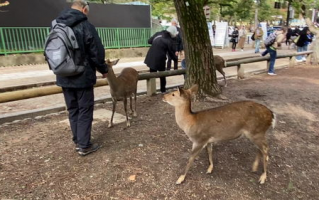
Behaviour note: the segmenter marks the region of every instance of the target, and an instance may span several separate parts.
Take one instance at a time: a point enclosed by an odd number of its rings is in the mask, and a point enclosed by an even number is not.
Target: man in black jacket
[[[177,70],[178,68],[178,54],[181,54],[183,49],[182,41],[181,30],[177,25],[178,25],[178,23],[176,19],[172,19],[171,24],[171,25],[176,27],[178,32],[176,36],[172,39],[173,43],[173,50],[175,51],[176,57],[171,57],[168,53],[167,58],[168,56],[167,65],[167,70],[170,70],[171,68],[171,63],[173,60],[174,64],[174,70]]]
[[[89,12],[89,4],[84,0],[74,0],[70,9],[65,10],[56,18],[56,22],[65,24],[73,29],[77,40],[80,47],[81,55],[76,58],[75,62],[84,64],[85,68],[84,72],[78,75],[65,77],[59,76],[56,77],[56,84],[61,87],[62,87],[66,105],[69,113],[69,120],[73,137],[73,141],[79,154],[83,156],[96,151],[100,145],[91,143],[91,133],[93,117],[94,99],[94,92],[93,87],[96,82],[96,69],[106,78],[107,68],[105,61],[105,51],[100,39],[94,26],[88,21],[87,16]]]
[[[148,41],[148,43],[152,45],[151,46],[146,56],[144,63],[150,68],[150,72],[165,71],[166,59],[166,55],[168,55],[172,58],[177,60],[177,55],[175,55],[175,51],[173,48],[172,38],[176,37],[177,33],[178,33],[176,27],[171,25],[168,29],[160,32],[155,33]],[[166,78],[161,76],[160,81],[160,89],[162,93],[166,93]]]

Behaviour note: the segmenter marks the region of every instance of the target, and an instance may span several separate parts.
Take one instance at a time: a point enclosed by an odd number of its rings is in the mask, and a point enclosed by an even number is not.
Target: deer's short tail
[[[275,128],[276,124],[276,119],[277,121],[276,115],[273,111],[272,113],[272,123],[271,123],[273,130]]]

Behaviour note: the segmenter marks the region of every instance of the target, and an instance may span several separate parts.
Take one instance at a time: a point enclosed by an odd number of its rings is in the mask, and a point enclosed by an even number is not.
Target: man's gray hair
[[[87,9],[89,9],[89,5],[87,1],[85,0],[73,0],[72,6],[76,6],[81,7],[83,8],[87,6]]]
[[[175,23],[178,24],[178,22],[174,17],[171,21],[171,23]]]

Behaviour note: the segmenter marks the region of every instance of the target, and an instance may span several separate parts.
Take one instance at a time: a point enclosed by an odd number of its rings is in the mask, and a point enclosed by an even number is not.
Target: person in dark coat
[[[291,27],[289,27],[286,35],[286,47],[287,45],[289,50],[290,49],[291,41],[291,37],[293,34],[293,29],[292,31]]]
[[[232,33],[231,36],[231,40],[230,40],[232,43],[232,51],[236,51],[236,46],[238,42],[238,38],[239,34],[238,29],[236,26],[235,29]]]
[[[312,41],[312,37],[308,37],[311,33],[308,27],[304,27],[302,31],[299,34],[299,38],[297,42],[296,43],[297,48],[297,52],[302,52],[307,51],[309,43],[313,42]],[[301,62],[306,61],[306,57],[302,55],[300,55],[296,56],[296,62]]]
[[[175,54],[175,50],[173,49],[173,45],[172,38],[176,37],[177,33],[178,35],[177,28],[174,26],[170,26],[168,29],[160,32],[155,33],[147,42],[151,45],[144,61],[145,64],[150,68],[150,72],[165,71],[166,59],[166,55],[170,55],[169,56],[174,59],[177,59],[177,55]],[[160,89],[162,93],[166,93],[166,78],[161,76],[160,81]]]
[[[170,70],[171,68],[171,63],[173,60],[174,64],[174,70],[177,70],[178,68],[178,54],[180,54],[181,53],[183,49],[182,40],[181,31],[179,27],[177,27],[178,23],[176,19],[173,19],[171,22],[172,26],[174,26],[176,27],[178,32],[177,36],[172,39],[173,41],[173,48],[175,52],[176,56],[176,59],[170,57],[168,53],[167,57],[168,56],[167,64],[167,68],[165,69]]]
[[[79,155],[84,156],[99,149],[99,144],[91,144],[91,133],[93,117],[94,97],[94,92],[93,87],[96,82],[96,70],[98,70],[105,78],[107,73],[107,66],[105,62],[105,51],[97,32],[94,26],[88,21],[87,16],[89,9],[89,4],[84,0],[74,0],[72,4],[71,8],[64,10],[56,19],[57,23],[62,23],[72,28],[75,34],[75,36],[80,47],[81,55],[74,59],[76,63],[82,63],[85,67],[84,72],[78,75],[65,77],[56,76],[56,84],[62,88],[66,105],[69,115],[69,120],[73,137],[73,141],[76,146],[76,151],[78,151]]]

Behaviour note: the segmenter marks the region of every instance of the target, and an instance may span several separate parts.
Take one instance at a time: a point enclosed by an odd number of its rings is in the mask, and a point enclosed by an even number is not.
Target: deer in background
[[[138,77],[138,73],[135,69],[130,67],[126,68],[123,69],[120,74],[116,77],[115,72],[114,74],[113,66],[117,64],[119,60],[111,61],[108,59],[106,62],[108,67],[107,80],[110,87],[110,94],[111,92],[113,106],[111,119],[110,119],[108,127],[112,127],[113,125],[113,120],[114,114],[116,107],[117,101],[119,101],[123,100],[124,104],[124,108],[126,116],[127,127],[131,126],[130,125],[130,122],[128,117],[127,108],[127,99],[129,96],[130,100],[130,108],[132,113],[134,117],[137,116],[136,109],[136,101],[137,89]],[[134,109],[133,111],[132,102],[132,97],[134,94]]]
[[[258,148],[256,157],[252,167],[253,172],[257,171],[261,156],[263,159],[263,172],[259,180],[261,184],[265,183],[267,176],[268,150],[268,146],[266,138],[266,133],[270,126],[274,128],[276,121],[276,117],[274,113],[265,106],[252,101],[244,101],[232,103],[219,107],[196,112],[191,112],[191,96],[197,92],[199,86],[195,85],[187,90],[181,89],[164,95],[163,101],[166,102],[175,107],[175,117],[178,125],[186,134],[192,142],[192,151],[187,165],[184,174],[180,176],[176,183],[177,184],[181,184],[184,180],[189,169],[196,157],[205,146],[207,148],[209,163],[210,164],[207,170],[207,173],[212,173],[213,167],[212,149],[213,143],[221,141],[227,141],[238,138],[243,135],[247,137]]]
[[[216,70],[220,72],[223,75],[225,84],[224,83],[224,87],[227,87],[227,83],[225,75],[225,71],[224,73],[223,68],[227,67],[226,66],[226,62],[222,57],[218,55],[214,55],[214,64],[216,68]]]

